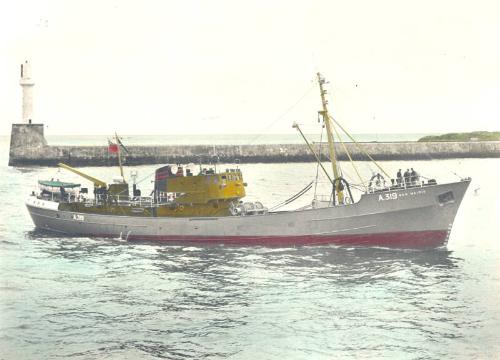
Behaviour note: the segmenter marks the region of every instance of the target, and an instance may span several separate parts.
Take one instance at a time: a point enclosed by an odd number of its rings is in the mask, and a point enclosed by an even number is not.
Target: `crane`
[[[106,189],[107,188],[107,184],[103,181],[91,176],[84,173],[70,166],[63,163],[58,163],[58,166],[65,169],[70,171],[92,182],[96,188]]]

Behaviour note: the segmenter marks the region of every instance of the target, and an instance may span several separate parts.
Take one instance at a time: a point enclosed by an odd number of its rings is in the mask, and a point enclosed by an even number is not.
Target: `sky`
[[[31,62],[35,81],[34,122],[44,122],[46,134],[171,134],[246,134],[293,133],[292,124],[297,121],[309,133],[318,133],[317,112],[321,105],[315,75],[318,70],[327,78],[330,112],[353,133],[437,133],[481,130],[500,131],[500,2],[483,0],[467,1],[446,0],[420,1],[388,0],[366,1],[357,0],[251,1],[227,0],[140,1],[136,0],[12,1],[0,0],[0,135],[9,135],[12,122],[20,122],[22,94],[19,84],[20,64],[26,60]]]

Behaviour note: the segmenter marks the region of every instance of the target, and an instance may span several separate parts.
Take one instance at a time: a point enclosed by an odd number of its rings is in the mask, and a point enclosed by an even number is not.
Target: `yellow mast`
[[[326,129],[328,142],[329,154],[332,166],[334,177],[334,181],[339,178],[339,171],[337,166],[337,162],[334,145],[334,141],[332,129],[332,124],[331,124],[327,106],[327,101],[325,97],[326,91],[322,88],[325,83],[324,77],[323,79],[318,71],[317,75],[322,103],[323,110],[319,112],[322,115],[325,126],[326,124]],[[339,204],[343,204],[344,196],[342,191],[340,187],[340,181],[336,181],[335,185],[338,202]]]
[[[117,133],[115,131],[115,138],[118,149],[118,160],[120,171],[121,176],[124,183],[125,183],[124,175],[123,170],[121,158],[121,148]]]

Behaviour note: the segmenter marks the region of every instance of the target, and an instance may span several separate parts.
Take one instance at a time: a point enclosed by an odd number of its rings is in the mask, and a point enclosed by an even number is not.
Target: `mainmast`
[[[321,97],[323,110],[318,112],[322,115],[324,124],[326,125],[326,129],[328,142],[329,154],[331,162],[334,178],[334,183],[335,191],[338,200],[338,204],[343,204],[344,196],[342,190],[337,162],[334,145],[334,141],[332,129],[332,124],[331,124],[327,106],[327,101],[325,97],[326,91],[323,87],[325,83],[325,79],[320,76],[322,75],[318,72],[317,74]]]

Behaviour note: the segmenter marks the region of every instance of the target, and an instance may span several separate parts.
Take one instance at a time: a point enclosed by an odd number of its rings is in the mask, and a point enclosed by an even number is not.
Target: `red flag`
[[[108,152],[111,153],[117,153],[119,152],[119,148],[117,144],[110,142],[109,143],[108,148]]]

